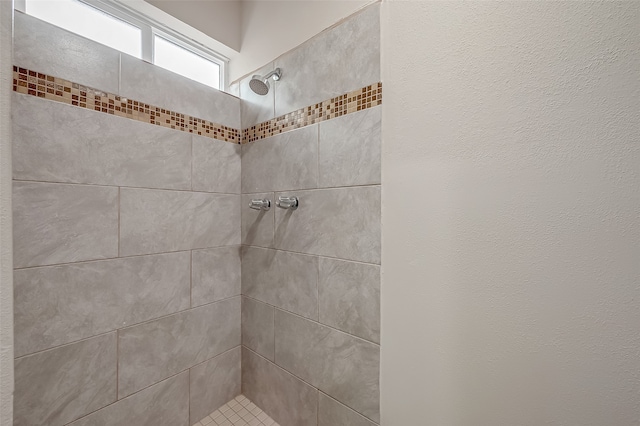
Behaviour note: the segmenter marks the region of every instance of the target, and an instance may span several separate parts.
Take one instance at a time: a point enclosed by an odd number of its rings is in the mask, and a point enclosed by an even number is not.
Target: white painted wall
[[[383,262],[382,319],[382,426],[632,426],[640,421],[640,2],[390,2],[383,3]]]
[[[319,33],[325,29],[330,27],[375,0],[335,0],[285,1],[258,0],[258,1],[242,1],[242,27],[240,55],[231,60],[229,74],[231,82],[261,67]]]
[[[11,199],[12,195],[11,128],[11,113],[10,109],[12,86],[12,63],[13,1],[0,1],[0,426],[12,426],[14,377],[13,370],[13,306],[12,209]]]
[[[180,20],[185,22],[207,35],[215,39],[233,49],[239,52],[241,44],[241,17],[242,5],[240,0],[146,0],[147,2]]]

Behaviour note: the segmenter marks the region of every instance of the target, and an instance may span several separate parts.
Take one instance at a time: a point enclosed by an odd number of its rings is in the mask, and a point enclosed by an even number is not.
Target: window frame
[[[219,90],[226,92],[228,88],[226,78],[227,66],[230,59],[205,45],[184,35],[149,17],[114,0],[76,0],[104,13],[108,14],[141,30],[141,59],[146,62],[154,64],[154,50],[155,36],[160,37],[186,50],[218,65],[219,69]],[[26,0],[14,0],[14,6],[16,10],[26,13]]]

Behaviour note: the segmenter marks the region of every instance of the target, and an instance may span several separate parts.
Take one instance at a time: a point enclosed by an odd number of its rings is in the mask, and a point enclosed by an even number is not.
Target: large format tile
[[[258,406],[266,413],[282,426],[317,426],[317,405],[318,391],[294,376],[272,363],[249,350],[242,347],[242,388],[243,394]]]
[[[265,193],[243,194],[241,204],[242,226],[242,244],[265,247],[272,247],[274,240],[274,218],[276,206],[273,192]],[[271,201],[271,207],[269,211],[257,210],[251,209],[249,206],[251,199],[267,199]]]
[[[380,81],[380,36],[379,3],[375,3],[337,26],[322,33],[290,52],[275,60],[275,66],[289,72],[276,84],[276,117],[292,111]]]
[[[120,56],[118,51],[65,30],[35,18],[16,11],[14,30],[14,64],[18,66],[28,68],[35,71],[58,77],[112,93],[118,93]]]
[[[196,135],[193,135],[193,190],[207,192],[230,193],[239,194],[241,190],[241,145],[234,144]]]
[[[13,175],[15,179],[54,182],[77,183],[175,189],[191,189],[191,136],[184,133],[123,118],[49,101],[26,95],[13,94]]]
[[[317,288],[318,261],[316,257],[252,247],[244,247],[242,262],[242,294],[309,318],[318,319]]]
[[[96,335],[179,311],[189,307],[190,280],[189,252],[136,257],[17,270],[14,275],[15,354],[18,356]]]
[[[276,224],[275,247],[279,249],[371,263],[380,263],[380,186],[372,186],[305,191],[291,191],[284,193],[276,193],[276,198],[281,195],[298,196],[300,205],[296,211],[276,209]]]
[[[273,63],[271,63],[254,72],[240,81],[239,86],[241,102],[242,129],[248,128],[265,121],[273,119],[275,116],[274,92],[275,94],[274,80],[270,78],[270,83],[271,87],[269,91],[266,95],[259,95],[252,91],[249,85],[252,75],[257,74],[263,76],[274,70]]]
[[[166,191],[122,188],[120,200],[120,245],[121,255],[145,254],[240,244],[240,196],[178,191]]]
[[[240,99],[175,73],[122,53],[120,95],[181,113],[204,119],[236,129],[240,129]]]
[[[376,424],[358,413],[341,404],[335,400],[320,392],[319,395],[318,418],[318,426],[376,426]]]
[[[379,106],[319,123],[319,187],[332,187],[377,184],[381,184],[381,107]]]
[[[241,393],[241,347],[239,346],[212,359],[197,365],[190,370],[190,425],[205,417]]]
[[[379,422],[379,346],[283,311],[276,310],[275,319],[275,363],[372,420]]]
[[[274,307],[247,297],[242,297],[242,344],[248,348],[272,361],[274,360]]]
[[[319,322],[326,324],[362,338],[380,343],[380,266],[364,264],[325,258],[320,258],[319,263]]]
[[[241,316],[240,296],[186,311],[157,320],[124,329],[119,332],[118,385],[118,397],[123,397],[237,346],[241,343]]]
[[[281,190],[313,188],[317,187],[318,171],[318,128],[316,124],[280,134],[253,143],[242,145],[242,185],[243,193],[251,193]]]
[[[15,366],[14,426],[31,426],[36,425],[61,426],[116,401],[116,333],[111,333],[72,344],[16,359]]]
[[[74,422],[68,426],[190,426],[189,419],[189,373],[186,371],[154,385]]]
[[[210,249],[196,250],[192,251],[192,283],[191,296],[192,306],[198,306],[231,297],[241,295],[241,250],[239,246],[231,246]]]
[[[118,253],[118,188],[109,187],[21,182],[13,182],[13,214],[14,264],[16,268],[116,257]]]

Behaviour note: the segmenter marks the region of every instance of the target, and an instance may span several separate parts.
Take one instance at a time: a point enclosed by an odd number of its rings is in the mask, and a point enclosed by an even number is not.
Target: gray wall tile
[[[312,319],[317,319],[318,315],[317,302],[317,283],[318,261],[316,257],[252,247],[244,247],[242,262],[242,294]]]
[[[319,258],[319,322],[323,323],[371,341],[380,343],[380,267],[376,265],[363,264],[325,258]]]
[[[190,375],[190,425],[194,424],[234,398],[241,393],[241,347],[239,346],[212,359],[191,368]]]
[[[317,405],[318,391],[294,376],[272,363],[243,347],[242,352],[242,393],[257,405],[271,417],[282,426],[317,426]]]
[[[192,283],[191,296],[192,306],[198,306],[234,296],[239,296],[241,293],[241,250],[239,246],[232,246],[217,248],[192,251]]]
[[[238,98],[172,72],[122,53],[120,95],[189,115],[204,119],[236,129],[240,129],[240,102]]]
[[[242,195],[241,209],[242,221],[242,243],[246,245],[251,245],[265,247],[272,247],[274,242],[274,218],[276,206],[275,203],[275,194],[272,192],[264,193],[246,194]],[[249,204],[252,199],[269,199],[271,202],[271,207],[269,211],[260,211],[249,208]]]
[[[16,11],[14,30],[14,64],[23,67],[36,71],[65,79],[105,91],[118,94],[120,52],[62,29],[33,17]]]
[[[241,105],[242,125],[242,129],[248,128],[265,121],[275,118],[275,112],[274,95],[275,91],[273,78],[269,80],[271,87],[269,91],[266,95],[259,95],[252,91],[249,85],[252,75],[257,74],[263,76],[270,72],[274,69],[272,62],[264,67],[254,72],[250,75],[242,79],[239,83],[240,97],[242,100]]]
[[[117,402],[70,424],[69,426],[189,426],[189,373],[185,371]]]
[[[280,195],[296,195],[300,200],[300,207],[294,211],[279,209],[275,210],[276,224],[275,247],[280,249],[372,263],[380,263],[380,186],[303,191],[291,191],[284,193],[276,193],[276,198]]]
[[[276,310],[275,319],[275,363],[372,420],[379,422],[379,346],[359,339],[344,333],[280,310]]]
[[[114,257],[118,255],[118,188],[109,187],[21,182],[13,182],[14,267],[36,266]]]
[[[376,424],[358,413],[341,404],[335,400],[320,392],[319,394],[318,421],[318,426],[376,426]]]
[[[332,187],[377,184],[381,184],[381,106],[379,106],[319,123],[319,187]]]
[[[121,398],[163,379],[215,356],[241,344],[241,316],[240,296],[197,308],[157,320],[127,328],[119,331],[118,386],[118,396]]]
[[[190,307],[189,252],[147,256],[17,270],[14,274],[15,355],[19,356],[100,334],[133,324],[170,314]]]
[[[192,157],[193,165],[193,190],[198,191],[239,194],[241,190],[241,145],[221,141],[201,136],[193,135],[193,153]]]
[[[14,94],[12,103],[13,109],[13,174],[15,179],[60,182],[175,189],[189,189],[191,184],[191,136],[181,132],[68,105],[47,101],[28,95]]]
[[[272,361],[274,360],[274,308],[264,303],[243,296],[242,301],[242,344],[257,353]]]
[[[100,409],[116,400],[116,333],[112,333],[16,359],[15,364],[14,426],[30,426],[37,425],[58,426],[63,425],[91,412]]]
[[[243,193],[250,193],[280,190],[312,188],[317,187],[318,177],[318,128],[316,124],[274,136],[249,144],[242,145],[242,185]]]
[[[228,92],[229,94],[239,98],[240,96],[239,87],[239,83],[240,82],[236,81],[232,83],[230,83]]]
[[[144,254],[240,244],[240,196],[192,192],[150,190],[122,188],[120,200],[120,215],[121,255]]]
[[[339,25],[322,33],[290,52],[275,60],[275,66],[283,69],[283,78],[276,83],[276,116],[282,115],[303,107],[328,99],[340,94],[380,81],[380,35],[379,2],[360,12]]]

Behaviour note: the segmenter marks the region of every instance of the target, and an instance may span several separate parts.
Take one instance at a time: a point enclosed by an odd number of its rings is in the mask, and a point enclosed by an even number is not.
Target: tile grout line
[[[25,358],[63,347],[84,342],[91,339],[105,336],[111,333],[120,332],[127,329],[151,323],[152,322],[162,320],[172,316],[187,313],[194,310],[210,306],[219,303],[229,301],[235,298],[239,298],[243,296],[239,295],[230,296],[219,300],[188,308],[187,308],[157,317],[123,327],[111,330],[68,342],[63,343],[43,349],[21,355],[14,357],[14,360]]]
[[[193,250],[194,251],[218,249],[232,247],[242,247],[242,244],[231,244],[227,245],[190,248],[172,251],[159,252],[127,255],[118,257],[98,258],[70,262],[51,264],[38,265],[14,268],[13,271],[20,271],[41,268],[67,266],[78,265],[96,262],[103,262],[124,259],[129,259],[148,256],[157,256],[180,253],[186,253]]]
[[[266,361],[284,372],[297,379],[310,387],[314,389],[319,393],[322,393],[328,396],[330,396],[320,389],[307,381],[274,362],[268,359],[251,349],[243,345],[243,348],[245,348],[252,353]],[[377,425],[376,422],[363,414],[342,402],[332,397],[336,401],[370,421]]]
[[[261,303],[270,307],[274,309],[288,314],[293,315],[301,319],[309,321],[321,326],[326,327],[331,330],[335,331],[348,336],[369,344],[379,347],[381,347],[381,344],[350,333],[348,332],[320,322],[291,311],[287,310],[251,296],[246,295],[242,295],[242,297]],[[275,351],[275,310],[274,312],[274,353]]]
[[[14,182],[37,183],[43,184],[58,185],[88,186],[95,186],[109,188],[119,188],[150,191],[162,191],[181,192],[202,194],[221,195],[229,195],[238,196],[242,195],[241,193],[221,192],[213,192],[198,190],[169,188],[163,187],[165,188],[158,187],[158,188],[138,186],[131,186],[115,184],[82,183],[78,182],[49,181],[25,179],[13,179]]]
[[[121,258],[121,215],[122,217],[121,210],[121,189],[122,188],[118,187],[118,195],[117,200],[118,206],[118,243],[117,258]]]
[[[299,252],[283,249],[272,247],[267,247],[263,246],[242,244],[243,247],[254,248],[266,250],[280,251],[281,252],[303,256],[308,256],[327,259],[340,261],[353,263],[362,265],[371,266],[375,266],[379,267],[382,265],[379,263],[373,263],[354,260],[342,258],[323,255],[309,253]]]

